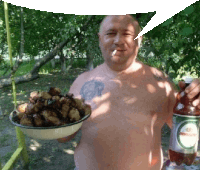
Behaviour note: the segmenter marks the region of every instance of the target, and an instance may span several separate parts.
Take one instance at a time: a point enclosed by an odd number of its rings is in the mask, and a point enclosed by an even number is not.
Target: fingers
[[[195,98],[195,99],[192,104],[194,105],[192,106],[197,106],[200,110],[200,79],[196,79],[185,89],[185,93],[186,92],[189,99],[191,99]]]
[[[188,95],[188,96],[191,100],[193,98],[200,93],[200,81],[197,79],[195,79],[185,90],[185,91]]]
[[[178,84],[181,89],[184,89],[185,87],[185,82],[184,81],[180,81]]]
[[[188,92],[188,98],[191,99],[198,95],[199,95],[200,91],[200,85],[196,87],[195,88]]]
[[[200,96],[198,99],[194,100],[192,104],[194,105],[192,106],[197,106],[200,110]]]
[[[189,99],[193,99],[194,97],[194,100],[192,104],[194,105],[192,106],[197,106],[200,110],[200,79],[194,79],[191,84],[187,87],[186,86],[185,92],[186,92]],[[184,89],[185,87],[185,83],[184,81],[180,81],[178,84],[181,89]]]

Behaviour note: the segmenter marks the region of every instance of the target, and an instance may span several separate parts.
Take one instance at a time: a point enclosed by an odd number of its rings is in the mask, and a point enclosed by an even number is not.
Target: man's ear
[[[101,37],[99,32],[98,34],[99,42],[99,49],[100,47],[101,41]]]
[[[138,43],[139,49],[141,47],[142,43],[143,36],[140,36],[138,39]]]
[[[100,42],[100,33],[98,33],[98,36]]]

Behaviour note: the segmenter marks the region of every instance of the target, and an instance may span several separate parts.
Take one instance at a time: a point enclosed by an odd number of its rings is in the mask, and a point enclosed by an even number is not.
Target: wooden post
[[[16,129],[16,133],[18,141],[19,148],[23,148],[22,152],[21,153],[23,159],[25,164],[29,164],[27,163],[29,162],[28,155],[25,142],[25,137],[23,133],[20,129],[19,127],[15,127]]]
[[[17,148],[17,149],[13,154],[9,160],[5,165],[2,170],[11,170],[12,169],[14,164],[18,158],[19,158],[21,153],[23,149],[24,148]]]
[[[10,170],[12,169],[14,164],[19,157],[22,156],[25,165],[28,164],[28,156],[25,143],[25,139],[24,135],[20,129],[19,127],[15,127],[16,129],[16,133],[18,141],[18,147],[14,153],[6,164],[3,168],[2,170]],[[4,2],[5,22],[6,21],[7,39],[9,52],[10,60],[11,73],[12,87],[13,92],[14,106],[15,110],[17,105],[16,94],[16,90],[14,77],[14,73],[12,71],[13,67],[12,58],[12,52],[11,48],[10,33],[9,27],[8,12],[8,6],[6,2]],[[1,168],[1,163],[0,165],[0,170]]]
[[[0,170],[2,170],[2,169],[1,166],[2,168],[1,163],[1,159],[0,161]]]
[[[15,110],[16,108],[17,103],[16,96],[16,90],[14,78],[14,75],[12,71],[13,69],[12,54],[11,44],[10,35],[9,21],[8,18],[8,7],[6,2],[4,2],[4,6],[5,18],[6,23],[7,37],[8,47],[10,60],[11,74],[12,85],[13,95]]]

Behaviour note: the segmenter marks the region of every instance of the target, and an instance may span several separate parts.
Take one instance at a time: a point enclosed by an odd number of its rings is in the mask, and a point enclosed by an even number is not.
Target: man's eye
[[[128,33],[124,33],[125,36],[131,36],[133,34]]]
[[[105,35],[115,35],[115,33],[108,33]]]

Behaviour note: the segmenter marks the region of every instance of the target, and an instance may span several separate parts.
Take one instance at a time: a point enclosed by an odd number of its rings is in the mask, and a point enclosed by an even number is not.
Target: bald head
[[[133,25],[135,29],[136,35],[138,35],[141,30],[141,28],[137,20],[132,16],[128,14],[129,15],[109,15],[104,18],[100,25],[99,34],[101,34],[105,25],[108,24],[110,23],[108,23],[111,18],[117,18],[119,22],[126,19],[126,21],[127,19],[129,23]]]
[[[118,71],[126,69],[134,62],[137,56],[138,51],[140,47],[140,43],[142,39],[142,36],[138,38],[135,41],[135,39],[140,31],[140,27],[138,22],[130,15],[113,15],[111,16],[106,16],[102,22],[101,25],[98,36],[99,34],[99,46],[101,49],[102,54],[105,60],[105,63],[113,70]]]

